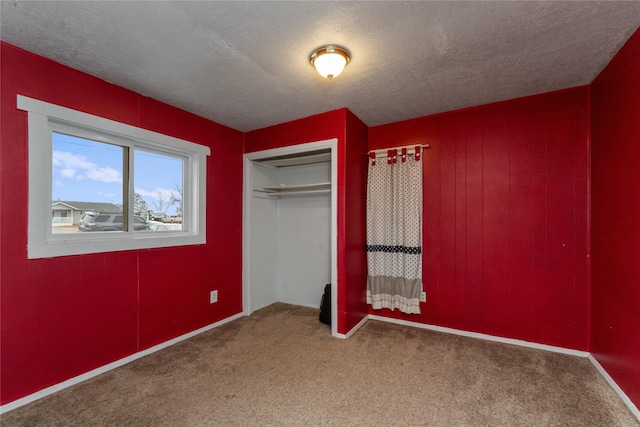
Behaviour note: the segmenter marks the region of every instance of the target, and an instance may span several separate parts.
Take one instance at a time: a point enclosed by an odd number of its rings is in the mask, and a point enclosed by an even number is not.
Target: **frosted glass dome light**
[[[315,67],[317,71],[321,76],[330,80],[341,74],[343,70],[350,60],[350,53],[346,48],[333,45],[327,45],[317,49],[311,54],[309,59],[311,64]]]

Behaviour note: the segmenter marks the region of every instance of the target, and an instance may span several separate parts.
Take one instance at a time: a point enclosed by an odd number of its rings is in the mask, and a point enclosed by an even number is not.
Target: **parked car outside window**
[[[84,214],[79,224],[79,231],[85,232],[96,231],[123,231],[123,217],[122,213],[94,212],[89,212]],[[134,214],[134,231],[143,231],[148,230],[149,226],[148,222],[140,216]]]

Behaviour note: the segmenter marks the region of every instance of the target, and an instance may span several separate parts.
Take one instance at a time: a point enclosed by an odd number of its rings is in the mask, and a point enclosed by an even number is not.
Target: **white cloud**
[[[108,183],[113,182],[122,182],[122,176],[120,172],[110,167],[102,167],[95,169],[87,170],[86,175],[89,179]]]
[[[83,155],[62,151],[53,151],[53,167],[61,167],[60,174],[63,178],[80,180],[87,179],[108,183],[115,182],[122,183],[122,174],[118,171],[109,166],[100,166],[90,161]]]
[[[73,179],[76,173],[76,170],[71,168],[65,168],[60,171],[60,175],[65,178],[72,179]]]

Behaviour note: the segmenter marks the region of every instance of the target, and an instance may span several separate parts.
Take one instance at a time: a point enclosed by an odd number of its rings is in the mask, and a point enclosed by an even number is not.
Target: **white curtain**
[[[374,309],[386,308],[412,314],[420,314],[419,298],[422,290],[421,269],[422,252],[421,247],[422,181],[421,161],[413,155],[402,155],[394,156],[396,150],[391,150],[388,157],[376,159],[374,156],[369,162],[367,194],[367,255],[368,267],[367,290],[367,302]]]

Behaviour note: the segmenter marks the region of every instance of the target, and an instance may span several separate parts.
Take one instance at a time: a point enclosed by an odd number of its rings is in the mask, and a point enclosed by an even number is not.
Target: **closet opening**
[[[276,302],[319,308],[325,285],[331,282],[331,334],[337,337],[337,285],[337,139],[325,140],[244,154],[243,253],[243,311],[246,315]]]

